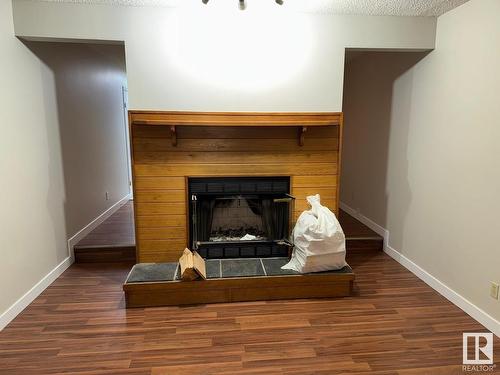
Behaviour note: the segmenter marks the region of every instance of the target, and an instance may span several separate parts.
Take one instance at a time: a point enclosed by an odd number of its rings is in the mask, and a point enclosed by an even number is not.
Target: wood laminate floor
[[[365,225],[349,214],[342,210],[339,210],[339,215],[338,219],[342,227],[347,239],[353,238],[370,239],[382,239],[382,237]]]
[[[0,334],[0,374],[198,374],[385,374],[462,374],[462,332],[486,331],[482,326],[446,300],[382,252],[349,254],[348,259],[356,274],[355,296],[349,298],[241,303],[125,310],[122,284],[131,266],[118,264],[74,264],[7,327]],[[500,360],[500,340],[495,338],[495,357]]]
[[[129,200],[113,214],[101,224],[98,226],[79,242],[76,246],[83,247],[96,247],[100,246],[105,248],[109,246],[135,246],[135,235],[134,220],[133,201]]]

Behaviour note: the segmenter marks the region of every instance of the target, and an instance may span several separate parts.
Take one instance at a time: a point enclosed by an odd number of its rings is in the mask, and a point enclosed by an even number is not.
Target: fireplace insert
[[[188,178],[189,197],[191,201],[189,207],[190,229],[190,244],[202,257],[214,259],[223,258],[268,257],[287,256],[291,247],[290,236],[294,206],[294,199],[290,194],[290,177],[227,177],[223,178]]]

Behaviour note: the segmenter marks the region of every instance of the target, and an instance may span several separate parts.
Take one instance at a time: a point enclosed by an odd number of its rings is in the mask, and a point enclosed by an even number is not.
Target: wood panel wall
[[[298,144],[299,127],[207,126],[176,126],[177,146],[172,145],[170,126],[135,124],[132,119],[131,127],[137,254],[138,262],[161,262],[177,260],[188,243],[188,217],[187,177],[232,176],[291,176],[291,193],[296,197],[295,218],[308,207],[305,196],[320,193],[322,203],[337,213],[338,208],[338,186],[341,125],[311,127],[307,130],[303,147]]]

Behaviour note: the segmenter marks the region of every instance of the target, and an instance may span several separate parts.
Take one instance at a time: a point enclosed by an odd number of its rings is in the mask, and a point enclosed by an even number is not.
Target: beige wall
[[[73,45],[66,49],[56,45],[43,46],[32,44],[27,47],[14,36],[11,1],[0,1],[0,112],[2,116],[0,147],[0,250],[2,257],[0,265],[0,328],[14,316],[27,300],[10,309],[12,305],[60,264],[68,265],[67,239],[128,192],[123,116],[121,108],[121,86],[124,82],[123,49]],[[105,201],[105,190],[111,192],[110,201]]]
[[[494,318],[500,321],[500,302],[489,297],[490,281],[500,282],[500,254],[497,236],[500,230],[500,160],[498,149],[500,134],[500,47],[500,2],[496,0],[474,0],[438,18],[436,49],[427,55],[416,54],[367,53],[352,60],[346,71],[344,107],[345,115],[345,135],[341,201],[390,231],[389,245]]]
[[[0,111],[2,119],[0,142],[0,244],[2,259],[0,266],[0,315],[50,271],[67,257],[64,209],[64,185],[60,138],[56,106],[56,93],[53,73],[14,36],[10,1],[0,1]]]
[[[57,113],[60,125],[61,146],[66,194],[65,205],[66,230],[68,237],[72,236],[95,218],[129,193],[125,117],[121,88],[126,86],[124,47],[117,45],[97,45],[85,44],[28,42],[28,46],[54,73],[57,103]]]
[[[214,111],[340,111],[342,106],[342,89],[345,47],[358,48],[429,49],[434,48],[436,19],[432,17],[384,17],[323,15],[291,12],[285,7],[279,7],[272,1],[256,1],[243,12],[235,6],[230,7],[227,1],[211,2],[207,7],[196,1],[176,9],[164,7],[96,5],[14,0],[16,35],[34,38],[54,38],[125,41],[130,101],[130,109]]]

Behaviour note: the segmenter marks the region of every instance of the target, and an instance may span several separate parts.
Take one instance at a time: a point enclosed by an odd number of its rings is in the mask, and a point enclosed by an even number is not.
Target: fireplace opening
[[[198,251],[204,258],[232,258],[286,256],[291,246],[290,237],[294,199],[290,194],[290,177],[229,177],[227,178],[188,178],[189,195],[191,200],[189,213],[190,221],[190,241],[192,248]]]
[[[241,196],[231,196],[214,199],[214,204],[210,230],[209,241],[218,242],[249,240],[268,240],[268,235],[264,228],[262,213],[262,202],[257,198],[245,197]]]

